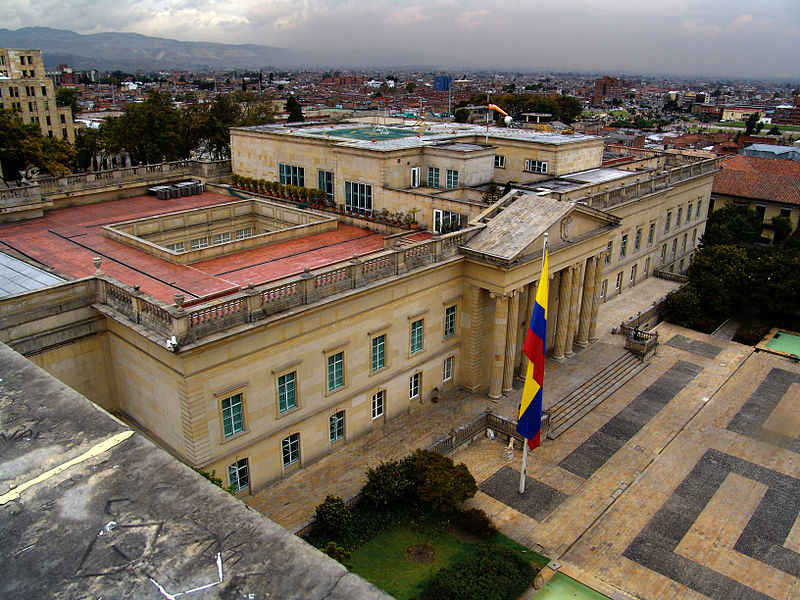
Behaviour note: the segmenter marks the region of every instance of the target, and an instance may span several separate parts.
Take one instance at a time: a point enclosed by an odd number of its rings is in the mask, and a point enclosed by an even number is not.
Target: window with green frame
[[[299,433],[293,433],[282,440],[282,449],[283,463],[284,467],[288,466],[298,461],[299,461]]]
[[[422,350],[423,346],[423,327],[424,321],[422,319],[411,322],[410,333],[410,353],[412,354]]]
[[[282,413],[288,411],[296,406],[296,372],[287,373],[278,377],[278,386],[279,412]]]
[[[446,189],[453,189],[458,187],[459,174],[458,170],[447,169],[446,174]]]
[[[371,351],[371,369],[373,372],[382,369],[386,364],[385,360],[386,356],[386,335],[383,334],[372,338]]]
[[[327,361],[327,383],[328,391],[332,391],[343,386],[344,382],[343,377],[343,361],[344,355],[342,351],[328,356]]]
[[[237,433],[243,430],[243,414],[242,395],[240,393],[224,399],[221,402],[223,421],[224,436],[228,437]]]
[[[238,491],[248,486],[249,484],[249,476],[248,459],[244,458],[228,466],[228,471],[229,483],[234,491]]]
[[[439,168],[435,167],[428,167],[427,178],[427,183],[428,187],[435,188],[439,188]]]
[[[444,328],[444,337],[447,338],[452,337],[456,332],[456,306],[450,306],[445,309]]]
[[[339,411],[329,417],[329,439],[331,443],[343,438],[344,434],[345,418],[345,411]]]

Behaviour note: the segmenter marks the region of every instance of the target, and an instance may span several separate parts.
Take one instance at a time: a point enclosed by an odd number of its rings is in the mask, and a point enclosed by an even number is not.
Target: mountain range
[[[322,68],[384,68],[428,70],[451,67],[448,60],[409,51],[391,51],[381,50],[336,52],[295,48],[285,48],[252,44],[239,45],[202,42],[187,42],[132,33],[113,32],[90,34],[79,34],[71,31],[42,27],[28,27],[15,30],[0,29],[0,47],[41,49],[46,69],[54,69],[60,64],[65,64],[77,70],[96,69],[103,71],[216,70],[235,69]]]

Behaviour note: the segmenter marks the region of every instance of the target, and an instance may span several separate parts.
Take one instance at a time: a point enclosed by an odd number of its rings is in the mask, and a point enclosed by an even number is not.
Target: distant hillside
[[[89,69],[134,71],[138,70],[149,71],[176,69],[184,70],[207,69],[211,70],[316,67],[323,68],[332,67],[433,68],[428,66],[439,59],[408,52],[399,53],[383,51],[359,52],[353,51],[336,53],[313,50],[282,48],[255,44],[240,45],[199,42],[186,42],[131,33],[102,33],[83,35],[71,31],[40,27],[31,27],[14,30],[0,29],[0,47],[41,49],[48,70],[64,63],[75,69]]]

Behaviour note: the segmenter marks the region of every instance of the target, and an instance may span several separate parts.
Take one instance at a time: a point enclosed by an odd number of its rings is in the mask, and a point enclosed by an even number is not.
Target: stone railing
[[[286,310],[313,303],[330,296],[357,289],[370,283],[396,276],[422,266],[449,259],[457,255],[459,245],[483,226],[472,228],[437,237],[402,248],[393,248],[362,259],[356,255],[351,260],[314,271],[308,269],[301,275],[256,288],[252,287],[206,302],[184,306],[184,295],[176,293],[172,305],[144,294],[134,287],[123,284],[104,275],[97,275],[100,282],[97,302],[112,309],[134,323],[141,325],[155,337],[166,339],[174,335],[179,345],[196,342],[206,336],[249,323],[254,323]]]
[[[39,186],[34,184],[26,186],[6,188],[0,188],[0,208],[19,206],[40,202],[42,200]]]
[[[633,329],[626,333],[625,344],[625,349],[629,350],[643,360],[646,360],[655,353],[658,346],[658,332],[648,332],[637,329]]]
[[[656,277],[667,280],[674,281],[680,283],[688,283],[688,276],[684,274],[678,273],[672,273],[667,270],[663,269],[658,269],[652,274]]]

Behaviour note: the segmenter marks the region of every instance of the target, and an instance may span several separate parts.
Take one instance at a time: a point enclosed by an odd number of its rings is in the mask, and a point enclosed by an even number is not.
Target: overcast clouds
[[[29,26],[45,26],[85,33],[126,31],[181,40],[263,44],[272,46],[317,49],[411,49],[440,57],[463,64],[500,68],[563,71],[615,71],[754,77],[800,77],[800,0],[512,0],[492,3],[476,0],[139,0],[0,0],[1,27],[12,29]]]

